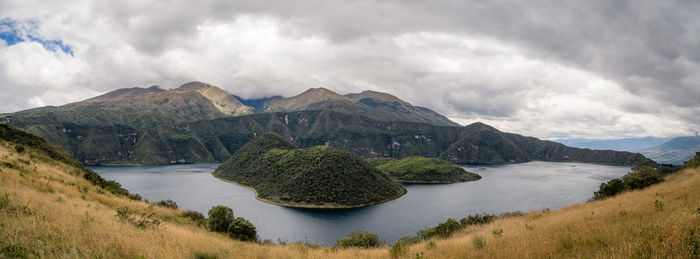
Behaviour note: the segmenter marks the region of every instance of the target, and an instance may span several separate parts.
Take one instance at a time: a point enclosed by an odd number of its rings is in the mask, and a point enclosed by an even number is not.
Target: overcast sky
[[[388,92],[415,105],[426,106],[462,124],[481,121],[503,130],[547,139],[571,137],[607,138],[616,137],[694,135],[700,123],[700,1],[558,1],[264,1],[62,1],[0,0],[0,112],[10,112],[47,105],[59,105],[81,100],[119,88],[158,85],[166,89],[194,80],[210,83],[242,97],[253,98],[275,95],[291,96],[311,87],[325,87],[342,94],[367,90]]]

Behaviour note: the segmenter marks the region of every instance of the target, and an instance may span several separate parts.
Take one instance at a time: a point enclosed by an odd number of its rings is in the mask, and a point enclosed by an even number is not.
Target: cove
[[[385,203],[361,208],[329,210],[289,208],[256,201],[254,192],[246,188],[219,180],[211,175],[219,164],[200,164],[149,166],[98,166],[89,167],[106,179],[118,181],[125,188],[142,196],[152,202],[168,199],[174,200],[183,209],[195,210],[206,214],[212,206],[221,204],[232,208],[235,215],[246,218],[255,225],[261,239],[290,242],[300,241],[332,247],[334,241],[355,230],[364,230],[376,233],[384,240],[392,242],[404,236],[411,235],[426,227],[432,227],[450,218],[458,219],[474,213],[499,213],[518,210],[524,211],[561,208],[567,205],[584,202],[590,199],[600,183],[624,175],[631,167],[576,163],[534,161],[526,163],[502,165],[462,165],[466,170],[481,175],[481,180],[471,182],[448,184],[403,184],[409,192],[400,198]]]

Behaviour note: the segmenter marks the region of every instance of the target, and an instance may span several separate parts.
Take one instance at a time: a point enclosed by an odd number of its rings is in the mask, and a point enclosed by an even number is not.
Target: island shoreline
[[[387,202],[393,200],[397,199],[403,196],[407,193],[407,189],[402,186],[400,187],[403,191],[400,195],[391,198],[376,202],[364,204],[356,205],[339,205],[335,206],[319,205],[309,205],[293,204],[283,203],[271,200],[260,198],[257,191],[253,187],[249,186],[230,180],[222,178],[217,176],[212,171],[211,175],[221,181],[234,184],[248,189],[253,191],[257,200],[270,204],[286,207],[294,208],[309,209],[349,209],[358,208],[375,205]]]

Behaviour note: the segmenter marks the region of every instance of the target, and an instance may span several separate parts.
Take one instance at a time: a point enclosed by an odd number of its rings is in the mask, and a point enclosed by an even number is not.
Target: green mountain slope
[[[636,153],[571,148],[558,143],[502,132],[484,124],[477,123],[464,127],[434,126],[429,124],[395,121],[380,121],[357,115],[352,115],[330,111],[302,111],[286,113],[267,113],[156,126],[140,131],[123,125],[105,126],[87,126],[72,124],[59,124],[57,128],[69,129],[65,132],[57,131],[56,139],[65,140],[69,149],[82,163],[91,164],[125,163],[130,164],[161,164],[181,162],[186,163],[224,161],[257,134],[272,132],[282,135],[301,148],[322,145],[334,147],[365,157],[383,157],[402,158],[412,156],[437,157],[456,163],[485,163],[496,164],[536,160],[553,161],[571,161],[631,165],[655,163]]]
[[[360,158],[347,152],[323,146],[319,146],[303,149],[299,149],[277,134],[264,134],[252,140],[240,149],[214,172],[215,176],[251,187],[255,190],[258,198],[264,201],[286,206],[299,207],[326,208],[359,207],[378,203],[397,198],[407,191]]]
[[[414,156],[398,160],[394,159],[380,158],[369,159],[368,162],[394,179],[399,182],[408,183],[453,183],[479,180],[482,177],[477,174],[469,172],[460,167],[443,160],[436,158],[429,158]]]

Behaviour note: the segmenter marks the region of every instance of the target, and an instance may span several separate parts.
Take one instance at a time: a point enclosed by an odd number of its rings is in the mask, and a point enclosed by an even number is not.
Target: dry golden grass
[[[69,173],[74,170],[66,165],[48,161],[30,149],[18,155],[11,144],[0,141],[0,250],[9,246],[23,248],[28,256],[71,258],[94,257],[119,258],[193,258],[199,253],[225,258],[390,258],[389,248],[368,249],[341,249],[336,251],[326,248],[313,248],[300,244],[278,246],[239,242],[196,226],[187,219],[180,217],[182,211],[152,206],[146,202],[134,201],[103,192],[80,177]],[[700,169],[684,170],[667,178],[665,182],[641,191],[630,192],[609,199],[571,206],[550,212],[531,212],[522,217],[499,219],[488,225],[470,227],[448,239],[427,241],[412,246],[403,257],[415,259],[417,255],[427,258],[548,258],[552,257],[631,258],[640,257],[663,258],[693,258],[700,239]],[[138,228],[115,217],[117,208],[127,207],[140,213],[152,212],[164,222],[156,227]],[[6,162],[15,164],[13,169],[1,165]],[[3,196],[8,198],[3,206]]]

